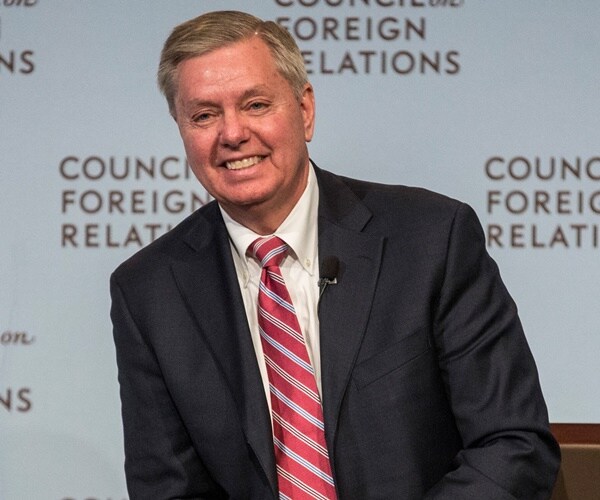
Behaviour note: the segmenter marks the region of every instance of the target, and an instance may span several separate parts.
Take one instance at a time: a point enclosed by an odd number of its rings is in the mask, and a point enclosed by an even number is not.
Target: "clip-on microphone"
[[[328,285],[337,284],[337,278],[339,271],[339,259],[334,256],[327,256],[322,260],[320,267],[320,277],[318,281],[319,293],[319,299],[320,299]]]

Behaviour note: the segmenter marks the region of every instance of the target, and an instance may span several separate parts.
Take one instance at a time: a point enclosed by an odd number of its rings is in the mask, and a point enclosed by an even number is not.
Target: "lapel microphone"
[[[337,278],[339,271],[339,259],[334,256],[326,256],[322,261],[320,267],[320,277],[318,281],[319,293],[319,299],[320,299],[328,285],[337,284]]]

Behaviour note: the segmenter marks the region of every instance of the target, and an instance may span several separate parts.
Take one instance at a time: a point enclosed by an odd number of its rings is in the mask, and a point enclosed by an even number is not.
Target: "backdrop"
[[[189,172],[177,130],[155,85],[155,73],[161,45],[174,25],[210,9],[244,9],[281,23],[293,33],[303,50],[317,98],[317,136],[310,146],[311,156],[322,167],[343,174],[377,181],[424,186],[461,199],[474,206],[486,231],[488,247],[517,303],[536,359],[552,422],[600,422],[599,324],[600,158],[599,148],[600,3],[595,0],[490,0],[109,0],[0,0],[0,499],[126,499],[116,366],[109,317],[108,275],[120,263],[209,199]]]

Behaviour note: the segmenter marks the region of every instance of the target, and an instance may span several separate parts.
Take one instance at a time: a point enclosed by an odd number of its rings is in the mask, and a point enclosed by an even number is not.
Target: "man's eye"
[[[208,113],[202,113],[195,115],[192,117],[192,121],[197,123],[207,121],[212,116]]]
[[[252,110],[261,110],[267,107],[267,104],[263,102],[252,102],[251,104],[250,102],[249,108]]]

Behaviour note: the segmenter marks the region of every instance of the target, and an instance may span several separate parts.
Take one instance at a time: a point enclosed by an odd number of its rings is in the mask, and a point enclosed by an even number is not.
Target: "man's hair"
[[[297,45],[286,29],[271,21],[264,21],[252,15],[236,11],[217,11],[207,13],[176,26],[166,41],[162,50],[158,72],[158,85],[167,100],[170,112],[174,117],[178,66],[182,61],[208,53],[219,48],[257,36],[267,45],[274,60],[278,72],[288,81],[297,97],[301,97],[304,86],[308,80],[303,58]]]

